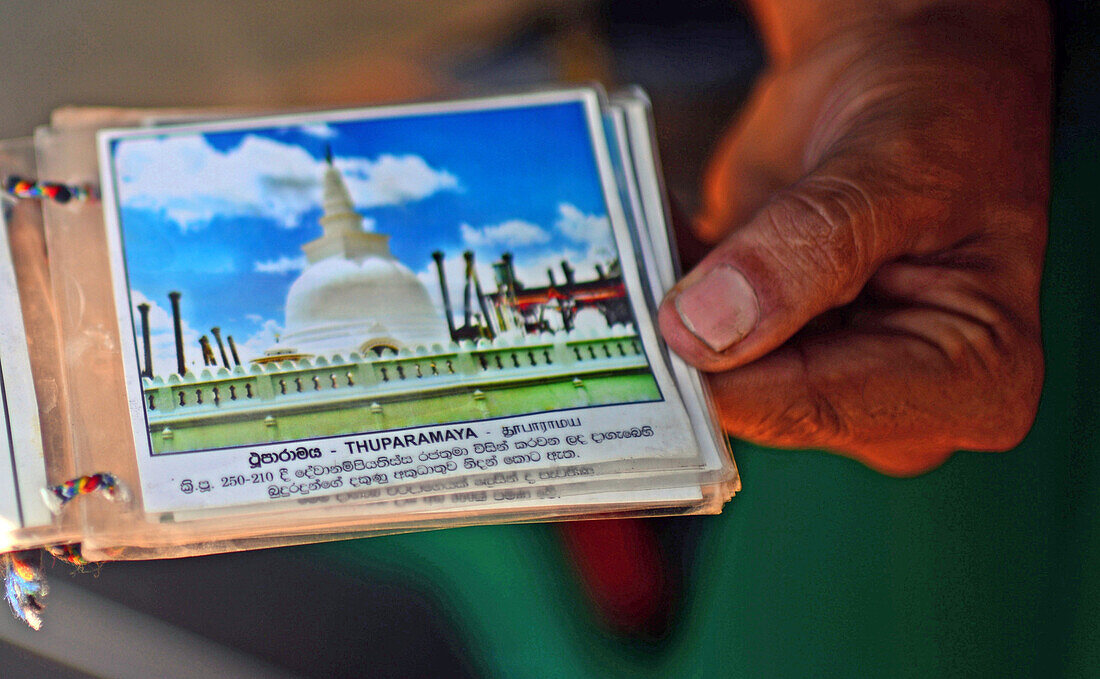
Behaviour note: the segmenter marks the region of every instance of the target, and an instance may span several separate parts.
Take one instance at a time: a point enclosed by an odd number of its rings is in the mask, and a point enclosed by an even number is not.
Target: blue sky
[[[216,325],[235,337],[246,360],[269,346],[283,325],[285,294],[305,263],[299,246],[320,236],[320,185],[326,144],[330,146],[368,229],[390,234],[393,253],[424,280],[433,298],[439,298],[430,253],[437,248],[446,252],[452,293],[460,288],[462,250],[475,249],[484,287],[493,288],[490,264],[506,249],[514,252],[521,279],[537,285],[546,283],[545,269],[565,257],[577,267],[579,278],[591,278],[593,264],[613,257],[606,207],[583,108],[579,102],[482,111],[441,113],[385,119],[320,123],[199,134],[195,132],[126,137],[113,143],[112,155],[129,281],[134,303],[147,299],[153,304],[154,366],[159,374],[174,367],[167,292],[181,290],[189,363],[201,363],[196,338]]]

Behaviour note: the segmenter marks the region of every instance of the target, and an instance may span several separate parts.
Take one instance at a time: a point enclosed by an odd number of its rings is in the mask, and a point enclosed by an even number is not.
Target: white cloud
[[[545,252],[530,260],[522,259],[516,262],[515,266],[517,279],[530,287],[538,287],[548,285],[549,281],[548,270],[552,270],[555,282],[559,285],[565,283],[565,277],[561,267],[561,261],[567,261],[575,270],[575,280],[580,281],[590,280],[596,278],[595,267],[596,262],[606,266],[605,260],[595,255],[592,251],[584,252],[569,248],[551,252]]]
[[[586,243],[609,253],[613,252],[613,239],[607,215],[586,214],[572,204],[566,203],[560,203],[558,207],[559,215],[554,228],[569,239],[579,243]]]
[[[247,366],[250,360],[263,356],[264,352],[274,345],[278,336],[284,331],[277,321],[260,317],[255,315],[250,315],[250,319],[260,323],[260,329],[244,341],[237,343],[239,355],[243,364]],[[251,316],[256,316],[255,320]]]
[[[177,371],[177,360],[172,316],[170,310],[151,300],[138,290],[131,290],[131,294],[135,324],[134,328],[142,367],[144,367],[144,351],[142,341],[140,313],[136,307],[143,302],[150,304],[149,319],[152,355],[153,374],[165,377]],[[183,319],[182,326],[185,356],[189,370],[196,371],[201,369],[203,365],[198,333]],[[181,300],[184,305],[187,300]]]
[[[291,257],[283,255],[274,260],[258,261],[254,262],[253,270],[258,273],[283,274],[303,270],[308,264],[308,260],[304,255],[295,257]]]
[[[301,214],[320,204],[325,161],[314,158],[302,148],[259,136],[246,136],[238,146],[224,153],[211,148],[201,137],[186,135],[128,139],[118,145],[116,157],[121,205],[162,212],[183,230],[202,228],[217,216],[260,216],[272,218],[285,228],[299,227]],[[337,158],[334,163],[344,175],[357,209],[419,201],[437,192],[461,190],[458,178],[444,170],[434,169],[420,156],[384,154],[372,160],[363,158]]]
[[[357,159],[335,159],[335,165],[343,173],[350,192],[358,207],[371,207],[385,205],[398,205],[423,199],[440,191],[457,191],[461,189],[457,177],[446,171],[432,169],[421,156],[383,154],[373,161]]]
[[[321,139],[330,139],[337,136],[337,131],[325,123],[311,124],[301,125],[298,129],[304,134]]]
[[[515,219],[495,225],[489,225],[479,228],[474,227],[466,223],[461,224],[460,229],[463,240],[468,246],[475,248],[498,243],[503,244],[507,247],[521,247],[534,244],[544,243],[550,241],[550,234],[540,227],[527,221]]]

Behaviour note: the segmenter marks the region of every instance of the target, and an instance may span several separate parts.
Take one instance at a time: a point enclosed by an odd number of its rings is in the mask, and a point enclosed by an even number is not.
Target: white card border
[[[582,105],[587,119],[589,139],[599,173],[604,201],[619,253],[623,276],[645,354],[661,395],[657,401],[599,406],[597,410],[612,407],[628,409],[647,406],[664,409],[669,416],[681,420],[673,424],[691,432],[690,418],[670,372],[662,359],[658,336],[645,299],[625,213],[618,190],[610,152],[603,130],[601,94],[593,88],[574,88],[478,98],[451,102],[418,103],[335,111],[305,112],[146,128],[103,129],[97,134],[103,207],[118,325],[124,345],[137,344],[129,307],[128,274],[126,269],[111,156],[112,143],[125,138],[229,131],[267,126],[296,125],[313,122],[332,122],[536,106],[575,102]],[[168,470],[170,458],[199,453],[213,466],[212,456],[257,445],[159,455],[152,455],[142,392],[138,351],[123,351],[123,363],[131,425],[145,510],[151,513],[185,509],[186,505],[163,501],[165,481],[174,484],[177,478],[160,479],[161,469]],[[526,418],[542,418],[574,409],[553,410],[491,419],[522,421]],[[258,499],[210,503],[209,508],[259,503]],[[456,422],[402,429],[406,431],[463,424]],[[227,472],[238,473],[228,462],[219,467]],[[670,454],[668,459],[688,461],[689,457]],[[220,473],[215,469],[204,473],[216,477]]]
[[[8,464],[0,462],[0,492],[10,493],[16,508],[15,516],[0,515],[1,528],[13,529],[50,525],[53,516],[40,498],[40,492],[46,487],[47,478],[37,402],[26,341],[25,329],[8,237],[7,219],[0,208],[0,317],[3,321],[0,325],[0,423],[0,450],[8,450]]]

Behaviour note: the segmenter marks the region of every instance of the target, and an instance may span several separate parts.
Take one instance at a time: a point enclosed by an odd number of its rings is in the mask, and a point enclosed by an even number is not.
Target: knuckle
[[[747,434],[760,440],[777,444],[798,447],[832,444],[843,438],[844,425],[840,414],[827,397],[819,392],[811,391],[802,397],[791,403],[785,408],[762,413],[758,419],[750,425]]]
[[[1003,329],[999,332],[984,326],[974,326],[964,331],[967,347],[957,364],[958,379],[969,387],[965,391],[970,402],[969,427],[964,427],[968,434],[960,437],[959,447],[1003,453],[1017,447],[1029,433],[1037,414],[1045,370],[1041,344],[1038,339],[1017,335],[1006,340]]]
[[[874,239],[875,208],[868,193],[858,182],[835,177],[815,176],[804,180],[774,202],[769,214],[776,240],[785,255],[791,258],[797,267],[814,275],[813,283],[832,300],[843,304],[851,301],[861,290],[874,265],[876,245]]]
[[[1001,452],[1013,449],[1021,443],[1030,431],[1037,414],[1045,369],[1040,342],[1036,340],[1027,340],[1018,346],[1013,356],[1007,358],[1000,377],[1001,389],[999,416],[992,421],[993,426],[987,432],[986,449]]]
[[[1002,451],[1014,448],[1028,433],[1036,415],[1044,374],[1043,355],[1037,320],[988,294],[976,290],[964,294],[938,295],[921,310],[891,317],[888,328],[917,340],[936,351],[939,358],[930,363],[922,378],[927,382],[926,401],[931,407],[926,435],[943,435],[958,449]]]

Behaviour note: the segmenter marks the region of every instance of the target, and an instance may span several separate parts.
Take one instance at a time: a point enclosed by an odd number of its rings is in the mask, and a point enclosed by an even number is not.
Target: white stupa
[[[336,354],[381,352],[437,343],[445,344],[451,339],[441,312],[434,307],[424,286],[409,268],[394,258],[389,247],[389,235],[363,231],[363,217],[355,211],[346,185],[329,154],[323,187],[323,235],[301,247],[310,263],[290,287],[286,303],[285,331],[279,343],[270,349],[262,360],[271,360],[279,356],[330,356]]]

